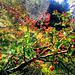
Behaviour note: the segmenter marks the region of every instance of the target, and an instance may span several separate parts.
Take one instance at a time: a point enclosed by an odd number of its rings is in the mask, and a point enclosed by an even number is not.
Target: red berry
[[[34,45],[37,46],[37,44]]]
[[[53,60],[56,61],[56,58]]]
[[[54,66],[56,63],[57,62],[54,62]]]
[[[23,24],[23,21],[21,21],[21,24]]]
[[[74,45],[70,46],[73,48],[74,48]]]
[[[71,34],[68,35],[71,36]]]
[[[49,43],[46,43],[46,45],[49,45]]]
[[[48,52],[45,52],[46,55]]]
[[[55,47],[52,48],[55,49]]]
[[[16,61],[18,61],[19,60],[17,56]]]
[[[13,56],[14,55],[9,56],[12,58]]]
[[[17,53],[18,56],[20,53]]]
[[[40,67],[41,68],[42,68],[41,64]]]
[[[32,24],[35,25],[36,24],[35,19],[33,22],[32,20]]]
[[[37,44],[37,41],[36,42]]]
[[[37,53],[39,53],[40,52],[38,47],[37,49]]]
[[[65,46],[62,46],[63,49]]]
[[[60,73],[60,70],[59,71]]]
[[[59,49],[56,50],[59,51]]]
[[[43,23],[47,26],[48,26],[49,23]]]
[[[50,70],[53,70],[55,68],[52,66],[50,66]]]
[[[42,59],[40,62],[41,65],[42,61]]]
[[[39,48],[36,49],[39,50]]]
[[[42,32],[45,33],[45,31]]]
[[[39,50],[36,52],[39,53]]]
[[[31,69],[33,66],[34,65],[31,65]]]
[[[59,64],[59,62],[56,63]]]
[[[17,64],[17,62],[14,63]]]
[[[61,13],[64,14],[64,12]]]
[[[71,57],[74,58],[74,56]]]
[[[10,7],[10,9],[13,9],[13,7]]]
[[[39,44],[42,45],[42,44],[43,43]]]
[[[61,54],[64,55],[64,53]]]
[[[67,63],[66,60],[65,63]]]
[[[62,18],[62,16],[59,17]]]
[[[40,37],[43,38],[43,37],[44,36]]]
[[[64,49],[61,50],[64,51]]]
[[[3,58],[0,58],[0,62],[2,59]]]
[[[57,55],[54,56],[57,57]]]
[[[43,50],[44,53],[46,50]]]

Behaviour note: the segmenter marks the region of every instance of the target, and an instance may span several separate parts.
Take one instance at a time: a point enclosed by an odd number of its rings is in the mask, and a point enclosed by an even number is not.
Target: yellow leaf
[[[67,13],[70,13],[70,11],[67,11]]]
[[[26,16],[26,14],[23,15]]]
[[[28,35],[25,35],[26,38]]]
[[[42,22],[41,24],[43,24]]]
[[[65,24],[62,24],[62,26],[65,26]]]

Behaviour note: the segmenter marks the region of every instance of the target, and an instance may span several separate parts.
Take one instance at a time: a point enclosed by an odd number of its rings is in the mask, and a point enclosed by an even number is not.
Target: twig
[[[25,62],[25,47],[23,45],[23,49],[24,59]]]

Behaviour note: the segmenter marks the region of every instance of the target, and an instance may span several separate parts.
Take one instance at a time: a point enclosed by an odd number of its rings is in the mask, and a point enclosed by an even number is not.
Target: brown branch
[[[24,60],[26,63],[25,56],[25,47],[23,45],[23,52]]]
[[[44,58],[54,55],[65,53],[67,53],[67,50],[63,51],[53,54],[55,53],[48,54],[44,56],[39,57],[41,58]]]
[[[39,49],[40,51],[44,50],[44,49],[49,47],[53,45],[48,45],[50,46],[40,47]],[[37,51],[37,48],[33,48],[34,51]]]
[[[7,73],[10,74],[13,72],[19,71],[20,70],[24,67],[31,63],[31,62],[36,61],[34,60],[38,58],[36,57],[26,62],[23,62],[18,66],[14,68],[7,70],[8,68],[3,69],[6,70]]]
[[[7,70],[8,68],[3,69],[6,70],[7,73],[12,74],[10,73],[15,72],[21,70],[21,69],[29,64],[37,59],[44,58],[54,55],[61,54],[62,53],[66,53],[67,51],[68,50],[60,52],[59,52],[55,54],[54,53],[48,54],[44,56],[36,57],[26,62],[23,62],[18,66],[14,68]]]

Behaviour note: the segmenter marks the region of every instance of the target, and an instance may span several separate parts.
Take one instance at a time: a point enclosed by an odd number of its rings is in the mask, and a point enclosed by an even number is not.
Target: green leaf
[[[63,15],[64,14],[60,15],[63,16]]]
[[[55,49],[59,49],[58,48],[61,43],[59,42],[57,42],[56,46],[55,44]]]
[[[12,53],[15,54],[15,50],[14,49]]]
[[[16,45],[14,42],[13,45]]]
[[[75,44],[75,42],[72,43]]]
[[[27,29],[26,25],[24,28]]]
[[[48,34],[48,32],[45,33]]]
[[[29,42],[28,38],[27,40],[27,44]]]
[[[62,20],[65,20],[64,16],[63,18],[62,16]]]
[[[22,38],[26,41],[27,41],[27,38],[26,37]]]
[[[48,73],[50,72],[46,69],[48,68],[46,68],[42,69],[42,72],[44,73]]]
[[[19,46],[19,49],[22,49],[22,46]]]
[[[55,13],[52,13],[53,16]]]
[[[31,51],[31,49],[29,48],[30,53]]]
[[[55,49],[58,49],[58,45],[57,46],[56,44]]]
[[[5,57],[2,58],[3,60],[7,58]]]
[[[40,63],[36,62],[35,61],[36,65]]]
[[[54,32],[57,30],[53,29],[53,33]]]
[[[68,17],[66,20],[67,23],[68,19]]]
[[[34,34],[35,33],[30,33],[30,37],[32,37]]]
[[[70,38],[66,41],[70,42],[72,40]]]
[[[75,38],[75,36],[71,35],[70,38]]]
[[[4,70],[4,67],[2,67],[2,70]]]
[[[52,33],[51,30],[50,33]]]

